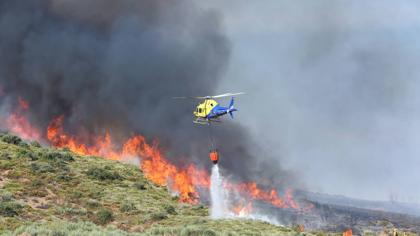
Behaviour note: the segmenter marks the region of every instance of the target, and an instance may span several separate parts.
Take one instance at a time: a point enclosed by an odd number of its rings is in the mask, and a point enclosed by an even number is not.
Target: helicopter
[[[196,107],[193,113],[194,117],[193,123],[204,125],[210,125],[211,122],[221,122],[220,117],[224,115],[229,114],[233,119],[233,112],[238,111],[234,106],[234,96],[244,94],[242,91],[238,93],[228,93],[212,96],[208,96],[186,97],[172,97],[175,99],[197,99],[202,100]],[[231,97],[230,104],[226,107],[220,105],[215,99],[224,97]]]

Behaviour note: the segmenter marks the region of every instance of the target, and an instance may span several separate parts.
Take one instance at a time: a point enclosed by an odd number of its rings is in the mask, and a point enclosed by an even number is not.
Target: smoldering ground
[[[195,101],[174,101],[171,96],[213,95],[229,62],[231,45],[223,30],[222,17],[217,11],[199,8],[193,1],[158,1],[154,0],[126,1],[99,0],[77,1],[36,0],[32,1],[6,0],[0,1],[0,81],[5,95],[2,99],[3,106],[16,100],[19,95],[30,102],[30,121],[44,129],[54,117],[63,114],[65,118],[65,127],[68,132],[102,134],[108,129],[116,139],[139,133],[150,139],[158,138],[169,159],[180,164],[192,162],[207,166],[209,144],[207,128],[192,125],[192,117]],[[282,171],[278,165],[260,164],[267,160],[253,143],[246,130],[232,122],[214,129],[213,134],[222,154],[221,165],[231,174],[244,179],[263,179],[274,180],[283,184],[289,175]],[[285,173],[282,179],[278,173]],[[259,171],[263,165],[265,171]]]

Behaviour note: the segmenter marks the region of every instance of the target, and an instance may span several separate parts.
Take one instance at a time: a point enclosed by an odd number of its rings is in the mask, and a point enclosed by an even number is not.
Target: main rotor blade
[[[172,99],[203,99],[206,97],[172,97]]]
[[[213,98],[217,98],[228,97],[239,95],[244,94],[244,92],[240,92],[238,93],[227,93],[219,95],[211,96],[209,97]]]
[[[178,97],[171,97],[174,99],[209,99],[216,98],[229,97],[238,95],[245,94],[244,92],[240,92],[238,93],[228,93],[212,96],[198,96],[194,97],[190,96]]]

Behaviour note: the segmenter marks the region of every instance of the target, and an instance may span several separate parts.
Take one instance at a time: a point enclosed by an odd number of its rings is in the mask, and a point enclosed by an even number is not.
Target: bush
[[[120,211],[123,212],[128,212],[132,211],[137,210],[137,209],[134,204],[135,203],[129,202],[124,202],[120,207]]]
[[[155,221],[162,220],[168,218],[167,213],[165,212],[156,212],[158,213],[154,213],[151,215],[151,219]]]
[[[123,179],[121,175],[117,172],[113,171],[103,168],[96,167],[92,167],[87,171],[87,175],[92,178],[95,179],[103,181],[106,180],[121,180]]]
[[[22,207],[20,204],[14,202],[8,201],[3,201],[1,202],[0,203],[0,216],[9,217],[13,217],[19,215],[19,213]]]
[[[114,219],[113,215],[111,211],[107,209],[100,209],[96,214],[97,221],[101,224],[106,224],[114,220]]]
[[[89,199],[86,203],[87,206],[91,208],[96,208],[100,206],[100,204],[97,200],[91,199]]]
[[[1,138],[1,141],[11,144],[18,145],[22,142],[22,139],[17,136],[8,134],[4,134]]]
[[[31,186],[34,187],[38,187],[43,186],[43,182],[37,179],[35,179],[31,182]]]
[[[147,189],[145,184],[142,182],[136,182],[134,185],[135,188],[139,190],[146,190]]]
[[[62,171],[64,172],[59,173],[56,178],[57,178],[57,180],[63,181],[67,182],[71,180],[72,178],[66,171]]]
[[[11,201],[13,197],[11,193],[7,192],[3,192],[1,193],[0,194],[0,201],[2,202],[6,202]]]
[[[32,163],[31,166],[31,171],[35,173],[42,173],[53,172],[55,171],[53,167],[50,164],[46,163]]]
[[[170,205],[165,205],[164,207],[165,211],[169,214],[176,215],[177,213],[174,206]]]
[[[34,147],[41,148],[41,147],[40,143],[36,141],[33,141],[29,144]]]
[[[76,191],[71,192],[68,196],[73,199],[76,200],[78,200],[83,197],[83,193],[79,191],[76,190]]]
[[[48,152],[44,152],[42,155],[43,158],[50,161],[65,161],[69,162],[70,161],[74,161],[74,160],[73,156],[69,153],[56,151],[46,151]]]
[[[17,145],[23,148],[29,148],[29,145],[27,143],[22,141],[23,142],[21,142]]]
[[[69,207],[63,207],[58,209],[58,213],[64,215],[80,215],[82,216],[87,214],[87,211],[84,209],[80,209]]]
[[[10,160],[13,158],[9,157],[11,156],[6,153],[1,153],[0,156],[0,160]]]
[[[212,231],[214,230],[208,229],[204,231],[202,235],[205,236],[216,236],[217,235],[216,232]]]
[[[35,154],[35,153],[29,150],[23,149],[21,149],[17,151],[17,157],[20,158],[28,158],[32,160],[33,161],[38,160],[38,158]]]

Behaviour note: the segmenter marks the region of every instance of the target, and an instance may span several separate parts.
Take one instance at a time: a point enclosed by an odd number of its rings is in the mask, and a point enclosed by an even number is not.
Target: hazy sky
[[[225,28],[232,45],[232,54],[227,72],[219,88],[219,92],[232,92],[243,91],[248,94],[237,99],[238,112],[236,121],[249,128],[260,143],[267,150],[276,154],[283,165],[296,173],[310,190],[376,200],[388,200],[391,195],[397,196],[398,200],[420,203],[420,24],[420,3],[416,1],[350,1],[338,0],[298,1],[294,0],[230,1],[217,0],[204,2],[202,8],[216,8],[224,17]]]

